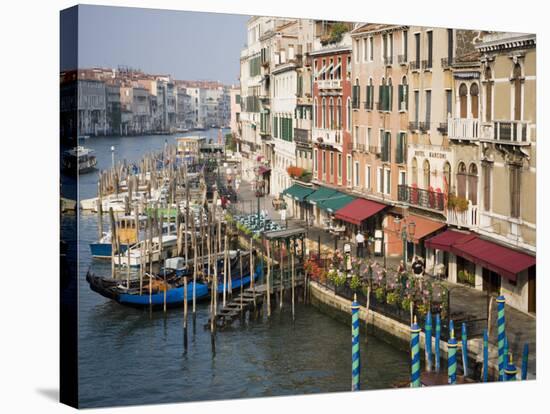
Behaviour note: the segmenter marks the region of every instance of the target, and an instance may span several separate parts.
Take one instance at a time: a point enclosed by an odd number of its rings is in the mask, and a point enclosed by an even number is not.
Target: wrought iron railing
[[[433,210],[444,211],[444,194],[441,192],[426,190],[411,186],[403,185],[398,185],[398,200],[411,205]]]

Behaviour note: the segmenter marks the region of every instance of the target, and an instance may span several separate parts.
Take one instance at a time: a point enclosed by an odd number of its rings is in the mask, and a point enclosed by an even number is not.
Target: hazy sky
[[[218,80],[228,84],[235,83],[239,75],[239,61],[240,53],[246,42],[246,22],[249,16],[239,15],[113,7],[80,5],[79,10],[79,67],[115,67],[123,65],[141,69],[146,73],[163,74],[172,74],[176,79],[197,80]]]

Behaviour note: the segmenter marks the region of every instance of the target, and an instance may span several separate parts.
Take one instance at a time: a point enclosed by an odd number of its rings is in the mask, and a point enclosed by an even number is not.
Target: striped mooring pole
[[[462,325],[461,334],[462,351],[463,373],[465,377],[468,375],[468,355],[467,334],[466,325],[463,321]]]
[[[529,347],[528,343],[525,343],[523,348],[522,361],[521,376],[521,380],[526,380],[527,378],[528,363]]]
[[[484,329],[483,340],[483,374],[482,372],[483,378],[483,382],[487,382],[488,380],[488,333],[487,329]]]
[[[454,321],[451,319],[449,322],[449,338],[451,333],[452,331],[454,335]]]
[[[352,391],[358,391],[360,388],[359,380],[360,376],[360,362],[359,339],[359,306],[355,293],[354,300],[351,306],[352,314]]]
[[[516,380],[517,370],[516,366],[513,363],[511,354],[509,354],[507,359],[507,363],[506,367],[504,371],[505,377],[505,381],[514,381]]]
[[[431,313],[432,312],[428,311],[426,316],[425,327],[425,342],[426,364],[426,371],[432,371],[432,318]]]
[[[505,370],[507,366],[508,362],[509,350],[509,346],[507,336],[505,336],[504,341],[504,353],[503,351],[504,357],[504,364],[503,369]],[[506,380],[505,375],[503,372],[503,380]]]
[[[415,315],[413,324],[411,326],[411,383],[411,387],[421,387],[420,374],[420,345],[419,341],[420,337],[420,328],[417,323],[416,317]]]
[[[441,321],[440,314],[436,314],[435,327],[435,369],[438,373],[440,369],[440,347],[441,325]]]
[[[505,316],[504,312],[505,308],[505,300],[504,296],[500,296],[496,299],[497,305],[497,335],[498,355],[499,377],[500,382],[504,379],[504,375],[505,355],[504,351],[505,343]]]
[[[450,338],[448,342],[448,384],[456,384],[457,361],[456,361],[457,341],[454,335],[454,330],[450,330]]]

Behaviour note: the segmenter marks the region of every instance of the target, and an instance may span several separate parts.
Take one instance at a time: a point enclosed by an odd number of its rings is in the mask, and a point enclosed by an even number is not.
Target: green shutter
[[[366,91],[366,109],[370,109],[371,107],[371,103],[370,88],[372,88],[368,85],[367,84]]]
[[[383,109],[383,86],[381,85],[379,85],[379,90],[378,109],[381,110]]]
[[[401,110],[401,104],[403,101],[404,90],[403,92],[404,85],[398,85],[398,111]]]

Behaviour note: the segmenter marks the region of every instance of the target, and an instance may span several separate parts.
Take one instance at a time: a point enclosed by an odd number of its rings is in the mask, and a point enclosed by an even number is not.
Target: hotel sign
[[[426,151],[422,150],[416,150],[414,153],[415,156],[422,157],[427,157],[433,159],[447,159],[447,153],[444,152],[428,151],[426,156]]]

